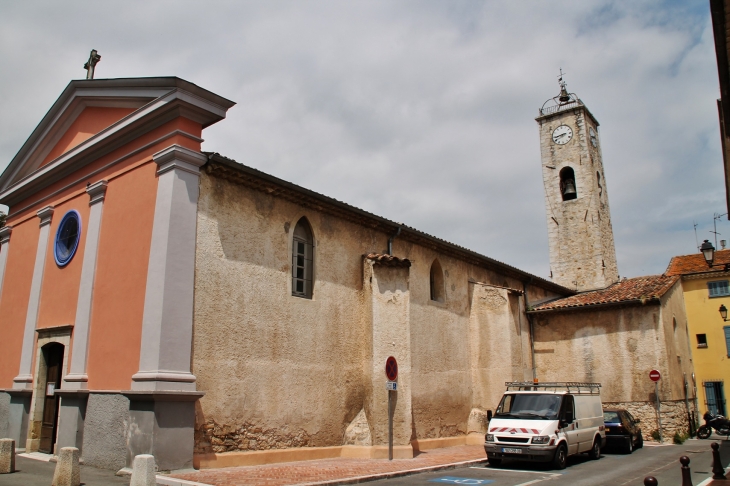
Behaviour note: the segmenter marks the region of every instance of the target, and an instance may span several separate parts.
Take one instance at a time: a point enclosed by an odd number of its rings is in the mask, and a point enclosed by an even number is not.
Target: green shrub
[[[658,430],[653,430],[650,435],[654,441],[660,441],[660,434]]]
[[[675,432],[673,439],[673,443],[680,445],[684,443],[689,437],[689,434],[684,432],[683,433]]]

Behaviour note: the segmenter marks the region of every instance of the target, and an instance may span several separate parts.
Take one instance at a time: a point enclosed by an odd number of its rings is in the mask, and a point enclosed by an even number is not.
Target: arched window
[[[444,302],[444,281],[442,268],[438,260],[434,260],[431,266],[430,273],[430,299],[433,301]]]
[[[575,199],[577,198],[577,192],[575,180],[575,175],[573,169],[570,167],[564,167],[560,172],[560,188],[562,199],[565,201]]]
[[[293,234],[292,257],[292,295],[311,299],[312,295],[313,275],[313,238],[311,228],[306,218],[302,217],[296,225]]]

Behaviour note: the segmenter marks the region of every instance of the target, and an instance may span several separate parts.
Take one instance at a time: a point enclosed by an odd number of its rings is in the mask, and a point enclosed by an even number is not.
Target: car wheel
[[[636,447],[638,449],[643,447],[643,436],[640,432],[637,442]]]
[[[552,464],[554,469],[565,469],[567,465],[567,449],[565,445],[561,443],[558,447],[555,453]]]
[[[491,457],[488,457],[488,462],[490,466],[497,467],[501,465],[502,463],[502,459],[495,458]]]
[[[598,439],[595,439],[592,448],[589,452],[589,458],[593,460],[596,460],[600,458],[601,450],[600,443]]]
[[[634,443],[634,438],[631,436],[629,436],[628,441],[628,443],[625,449],[626,454],[630,454],[633,452],[634,446],[633,441]]]

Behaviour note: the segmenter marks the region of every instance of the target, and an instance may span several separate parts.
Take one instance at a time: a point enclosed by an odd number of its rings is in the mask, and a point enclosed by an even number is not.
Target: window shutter
[[[729,358],[730,356],[730,326],[724,326],[724,331],[728,356]]]
[[[728,280],[709,282],[708,283],[709,297],[713,297],[726,296],[730,295],[730,286]]]

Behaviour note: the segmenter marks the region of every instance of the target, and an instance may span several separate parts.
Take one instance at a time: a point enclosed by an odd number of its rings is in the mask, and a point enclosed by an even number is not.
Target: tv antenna
[[[698,240],[697,232],[697,228],[698,224],[697,223],[693,221],[694,230],[696,241],[696,245],[698,252],[700,247]]]
[[[717,248],[717,237],[720,233],[719,234],[716,230],[716,223],[719,219],[728,214],[729,213],[717,214],[719,213],[714,213],[713,220],[714,230],[709,232],[714,233],[715,237],[714,236],[715,244],[715,248]]]

